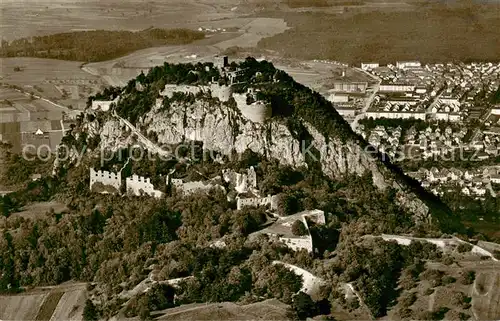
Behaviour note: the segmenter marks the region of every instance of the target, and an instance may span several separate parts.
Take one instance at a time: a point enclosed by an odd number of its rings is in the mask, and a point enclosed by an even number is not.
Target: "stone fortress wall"
[[[121,186],[122,182],[121,172],[116,173],[116,174],[111,172],[98,170],[99,171],[96,171],[92,168],[90,168],[90,190],[92,190],[93,185],[96,183],[100,183],[104,185],[105,186],[110,186],[114,187],[117,191],[120,191]]]
[[[127,191],[132,194],[136,196],[146,195],[151,196],[156,198],[160,198],[163,194],[160,190],[155,190],[153,184],[150,182],[150,178],[147,178],[133,174],[135,175],[126,178],[126,183]]]
[[[178,191],[179,191],[185,195],[188,195],[199,192],[207,192],[214,188],[218,188],[224,190],[224,187],[218,184],[214,184],[210,182],[204,183],[206,182],[199,181],[185,182],[181,179],[167,178],[167,184],[172,186]]]
[[[109,101],[97,100],[93,100],[92,102],[91,109],[94,110],[98,110],[106,112],[109,111],[110,108],[113,103],[117,103],[120,97],[118,96],[113,100]]]
[[[250,120],[255,123],[261,123],[272,116],[272,108],[267,104],[263,102],[258,101],[253,103],[249,105],[247,103],[247,94],[233,94],[233,97],[235,100],[238,108],[244,117]]]
[[[302,236],[286,236],[280,235],[275,232],[270,232],[266,233],[271,237],[275,238],[279,241],[284,243],[286,246],[295,251],[298,251],[304,249],[311,254],[314,251],[313,242],[308,221],[309,220],[317,224],[322,225],[326,224],[324,211],[315,209],[317,210],[310,210],[301,212],[288,216],[283,217],[279,217],[275,224],[278,224],[290,229],[295,221],[300,220],[304,225],[307,231],[307,234]]]
[[[264,206],[270,206],[271,210],[277,210],[278,206],[278,195],[269,195],[266,197],[244,198],[237,198],[237,209],[240,210],[245,206],[253,207]]]
[[[307,252],[312,253],[313,251],[313,245],[312,238],[309,234],[309,236],[301,238],[290,238],[280,237],[279,240],[284,243],[287,247],[294,251],[298,251],[304,248]]]
[[[260,101],[255,102],[249,105],[247,103],[247,95],[252,94],[251,90],[245,94],[241,94],[233,93],[232,87],[227,85],[220,85],[217,83],[212,83],[208,86],[179,85],[169,84],[165,85],[164,90],[160,92],[160,96],[171,98],[175,92],[179,92],[196,95],[200,93],[210,93],[212,97],[217,98],[222,102],[226,102],[233,98],[236,100],[237,107],[245,118],[255,123],[261,123],[272,116],[272,109],[270,105]]]
[[[212,96],[217,98],[222,102],[226,102],[230,100],[230,99],[233,95],[233,91],[231,86],[225,85],[220,85],[217,83],[213,83],[210,85],[210,89]]]
[[[126,177],[125,181],[126,183],[127,192],[135,196],[148,195],[153,197],[160,198],[163,194],[161,191],[155,190],[153,185],[150,181],[150,178],[147,178],[133,174],[131,177]],[[116,189],[119,193],[122,185],[122,177],[121,172],[115,173],[100,170],[96,171],[92,168],[90,168],[90,190],[92,190],[93,184],[100,183],[105,186],[110,186]]]
[[[169,84],[165,85],[164,89],[159,94],[164,97],[172,98],[174,93],[179,92],[186,94],[191,94],[196,95],[200,93],[211,93],[212,97],[217,98],[222,102],[227,102],[231,98],[233,94],[232,87],[227,85],[221,85],[217,83],[212,83],[208,86],[179,85]]]
[[[298,213],[293,216],[300,216],[300,219],[308,232],[308,235],[300,237],[287,238],[286,236],[278,238],[290,248],[295,251],[306,249],[311,254],[314,250],[312,237],[310,234],[310,230],[309,225],[307,220],[309,219],[313,221],[317,224],[324,225],[326,222],[325,218],[324,211],[320,210],[311,210]]]
[[[160,96],[171,98],[172,98],[173,94],[177,92],[180,92],[186,94],[191,94],[196,95],[202,92],[204,92],[204,87],[200,86],[186,85],[182,85],[169,84],[165,85],[164,90],[160,92]]]

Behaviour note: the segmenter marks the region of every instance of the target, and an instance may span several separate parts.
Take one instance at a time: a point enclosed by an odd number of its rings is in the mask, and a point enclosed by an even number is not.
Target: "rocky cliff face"
[[[404,191],[404,187],[397,182],[388,178],[388,169],[364,152],[355,142],[351,141],[344,143],[339,139],[330,137],[326,138],[310,124],[303,123],[312,138],[312,144],[302,142],[294,138],[287,126],[280,120],[272,119],[263,124],[256,124],[244,118],[239,111],[221,104],[215,104],[201,99],[192,104],[173,104],[166,110],[160,110],[162,101],[158,101],[150,112],[143,116],[137,127],[149,133],[156,132],[158,139],[158,145],[167,144],[177,144],[194,140],[203,142],[204,148],[227,154],[234,150],[241,153],[248,149],[267,157],[276,159],[282,164],[296,167],[307,166],[305,155],[311,145],[320,152],[319,162],[324,173],[331,178],[341,178],[347,174],[363,174],[368,171],[372,175],[374,184],[382,190],[390,186],[399,190],[396,198],[401,205],[420,219],[428,219],[429,209],[416,195]],[[124,127],[117,121],[107,121],[100,131],[101,143],[114,149],[130,143],[130,136],[123,134]]]

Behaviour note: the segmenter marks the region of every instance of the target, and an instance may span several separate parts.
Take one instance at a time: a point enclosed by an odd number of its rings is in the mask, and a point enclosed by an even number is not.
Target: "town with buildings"
[[[342,80],[343,74],[333,85],[326,98],[331,101],[337,111],[352,125],[353,129],[366,139],[369,143],[393,161],[400,164],[417,159],[428,161],[453,160],[455,167],[407,173],[421,182],[422,186],[437,195],[442,195],[447,192],[457,192],[448,185],[456,183],[464,195],[482,198],[487,194],[495,197],[498,192],[495,179],[496,175],[488,165],[494,165],[500,151],[500,102],[498,98],[500,82],[500,64],[488,62],[423,64],[418,61],[401,61],[383,66],[376,62],[362,63],[360,68],[355,68],[373,77],[373,82],[352,81],[348,79]],[[470,163],[488,163],[473,170],[462,171],[463,164]],[[435,179],[433,175],[440,176],[442,171],[445,178]],[[460,155],[467,155],[460,160]]]

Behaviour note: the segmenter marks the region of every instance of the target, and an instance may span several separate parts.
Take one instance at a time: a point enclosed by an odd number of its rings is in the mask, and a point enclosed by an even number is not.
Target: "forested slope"
[[[14,40],[10,42],[4,41],[0,49],[0,57],[28,57],[47,58],[88,62],[104,61],[116,58],[141,49],[158,46],[187,44],[200,39],[204,39],[204,33],[187,29],[172,29],[168,30],[151,28],[139,32],[121,31],[112,31],[102,30],[60,33],[46,36],[39,36]]]

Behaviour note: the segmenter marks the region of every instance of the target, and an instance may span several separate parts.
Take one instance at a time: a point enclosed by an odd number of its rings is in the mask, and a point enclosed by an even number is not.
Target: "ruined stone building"
[[[112,104],[116,104],[118,101],[120,97],[118,96],[113,100],[109,101],[97,100],[92,101],[91,109],[94,110],[98,110],[106,112],[109,111],[110,108]]]
[[[211,182],[195,181],[189,182],[185,182],[181,179],[170,178],[172,179],[167,178],[167,184],[173,187],[178,191],[184,194],[184,195],[188,195],[199,192],[208,192],[214,188],[218,188],[222,190],[225,190],[223,186]]]
[[[121,172],[115,173],[100,170],[96,171],[92,168],[90,168],[90,190],[92,190],[95,184],[102,184],[103,187],[110,187],[118,192],[119,192],[122,184]],[[109,191],[103,189],[102,193],[108,193]]]
[[[264,206],[269,206],[271,210],[277,210],[278,206],[278,195],[269,195],[265,197],[243,198],[237,197],[237,209],[240,210],[244,207],[247,206],[253,207]]]
[[[316,224],[325,224],[325,216],[323,211],[319,210],[312,210],[310,211],[305,211],[284,217],[279,217],[275,223],[258,232],[252,233],[250,237],[253,238],[261,234],[265,234],[270,237],[271,241],[281,242],[294,251],[298,251],[304,249],[311,254],[314,250],[313,240],[310,231],[309,221],[313,222]],[[297,221],[301,221],[304,225],[307,231],[307,235],[294,235],[292,231],[292,226]]]
[[[246,174],[241,174],[229,169],[222,170],[222,176],[224,181],[233,185],[235,189],[238,193],[257,192],[257,179],[255,170],[253,166],[248,169]]]
[[[126,177],[126,184],[127,192],[133,195],[138,196],[146,195],[157,198],[161,198],[163,194],[160,190],[155,190],[153,185],[150,181],[150,178],[147,178],[133,174],[131,177]]]

